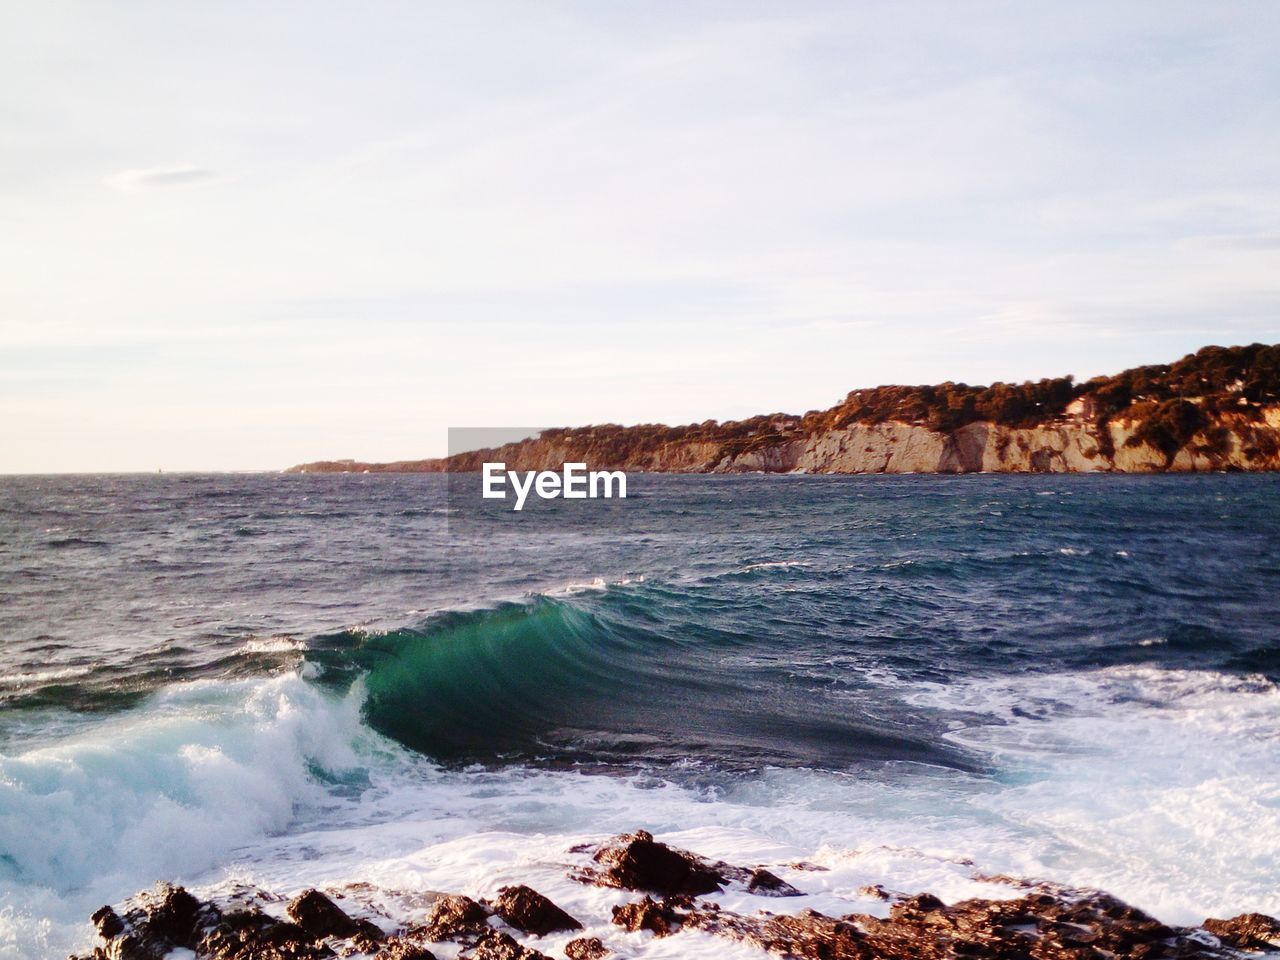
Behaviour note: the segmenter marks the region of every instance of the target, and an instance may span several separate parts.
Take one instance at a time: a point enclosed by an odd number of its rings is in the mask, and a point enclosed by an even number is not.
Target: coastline
[[[422,473],[479,472],[482,462],[503,462],[509,470],[560,470],[566,462],[587,462],[594,468],[657,473],[710,474],[770,473],[819,474],[1107,473],[1134,474],[1239,471],[1268,472],[1280,471],[1280,406],[1266,409],[1261,423],[1224,421],[1193,435],[1171,455],[1145,442],[1132,442],[1141,428],[1133,421],[1111,421],[1103,427],[1111,449],[1093,424],[1066,421],[1037,427],[1015,428],[979,421],[949,433],[898,421],[844,427],[797,439],[767,437],[740,451],[727,441],[669,440],[652,449],[638,450],[627,428],[587,428],[551,431],[526,441],[443,458],[379,463],[349,460],[309,462],[288,468],[285,473]]]
[[[583,462],[596,469],[681,473],[1006,473],[1280,471],[1280,347],[1255,344],[1245,347],[1206,347],[1172,364],[1139,367],[1077,385],[1072,377],[978,387],[948,382],[930,386],[884,386],[853,391],[835,407],[798,416],[778,413],[722,423],[713,420],[673,427],[653,423],[627,427],[611,424],[546,430],[526,440],[441,458],[378,463],[352,460],[317,461],[290,467],[296,473],[471,472],[486,462],[503,462],[508,470],[559,470],[567,463]]]

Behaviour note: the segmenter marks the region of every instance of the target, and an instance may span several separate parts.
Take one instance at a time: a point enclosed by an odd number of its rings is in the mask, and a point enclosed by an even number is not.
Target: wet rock
[[[1270,916],[1258,913],[1247,913],[1228,919],[1206,919],[1202,926],[1225,944],[1246,950],[1265,950],[1280,947],[1280,922]]]
[[[740,942],[791,960],[1239,960],[1242,950],[1273,952],[1280,943],[1280,921],[1258,913],[1205,921],[1204,929],[1173,928],[1104,893],[1028,881],[1008,900],[969,899],[949,905],[926,892],[907,897],[875,886],[862,892],[890,901],[888,918],[857,914],[834,918],[817,912],[739,914],[681,891],[613,907],[612,923],[628,931],[648,931],[662,938],[690,929]],[[272,915],[284,906],[283,898],[248,887],[215,903],[202,902],[182,888],[162,884],[115,907],[103,907],[91,917],[102,943],[87,960],[165,960],[176,948],[191,951],[198,960],[324,960],[338,953],[384,960],[435,960],[425,940],[460,940],[465,960],[548,960],[545,956],[489,924],[494,913],[520,931],[538,935],[582,928],[578,921],[528,886],[503,887],[491,907],[461,895],[415,894],[415,905],[429,902],[424,924],[385,938],[375,924],[351,916],[328,897],[311,889],[287,905],[288,921]],[[659,844],[643,832],[620,837],[596,851],[598,881],[614,887],[643,884],[642,889],[690,889],[728,881],[756,891],[789,886],[764,868],[748,871]],[[609,954],[600,939],[580,937],[565,946],[567,960],[599,960]]]
[[[1046,926],[1066,924],[1086,927],[1094,935],[1089,938],[1090,944],[1113,953],[1137,956],[1159,956],[1159,950],[1152,951],[1159,943],[1175,937],[1175,931],[1134,907],[1106,894],[1098,893],[1068,904],[1050,897],[1029,896],[1021,901],[1029,905],[1029,912],[1037,912]]]
[[[376,954],[373,960],[436,960],[435,955],[425,947],[407,940],[392,937],[386,940]]]
[[[880,955],[873,953],[866,945],[858,928],[851,923],[829,917],[813,911],[806,911],[797,915],[764,915],[749,917],[718,910],[693,911],[685,920],[686,926],[743,942],[776,954],[808,960],[878,960]]]
[[[955,960],[961,958],[1000,960],[1157,960],[1161,958],[1224,958],[1230,955],[1208,942],[1203,933],[1172,928],[1105,893],[1059,888],[1034,890],[1011,900],[970,899],[951,905],[928,893],[900,897],[876,886],[862,892],[893,902],[887,919],[858,914],[838,918],[811,911],[789,916],[761,912],[748,917],[684,895],[645,899],[613,908],[613,923],[630,931],[647,930],[662,938],[683,930],[697,930],[745,943],[785,957],[803,960]],[[595,859],[605,864],[614,886],[627,886],[642,878],[651,890],[656,885],[630,851],[638,846],[646,857],[652,838],[638,834],[624,836],[600,849]],[[736,868],[709,862],[680,850],[671,852],[698,866],[708,867],[720,878],[737,881]],[[1241,922],[1241,937],[1272,935],[1266,918]],[[747,879],[748,889],[768,886],[770,873],[759,869]],[[678,877],[667,886],[681,886]]]
[[[893,899],[893,895],[881,884],[874,884],[861,887],[856,892],[861,896],[886,901]]]
[[[94,955],[109,960],[160,960],[176,948],[195,949],[203,927],[218,920],[218,910],[211,905],[204,904],[183,888],[160,882],[153,890],[141,893],[128,901],[123,917],[110,906],[104,906],[94,913],[91,918],[99,935],[106,945],[96,949]]]
[[[498,897],[490,904],[496,914],[511,926],[525,933],[543,936],[553,932],[581,930],[582,924],[540,893],[525,885],[500,888]]]
[[[570,960],[600,960],[609,955],[610,952],[599,938],[595,937],[579,938],[569,941],[564,948],[565,955]]]
[[[162,960],[176,949],[190,950],[201,960],[319,960],[334,954],[326,945],[314,943],[314,938],[295,923],[278,920],[255,907],[224,912],[216,905],[199,900],[181,887],[159,884],[154,891],[145,892],[127,901],[123,916],[110,907],[103,907],[92,916],[95,926],[104,943],[93,951],[92,960]]]
[[[91,920],[99,936],[107,940],[111,940],[125,931],[125,924],[110,905],[102,907],[91,916]]]
[[[1043,890],[1055,886],[1044,881],[1025,877],[1006,874],[979,874],[972,875],[974,880],[985,883],[1000,884],[1024,890],[1035,889]]]
[[[612,908],[612,922],[631,932],[647,930],[659,937],[667,936],[678,931],[682,926],[692,907],[692,901],[686,897],[670,897],[658,902],[647,896],[642,900]]]
[[[1195,931],[1176,930],[1105,894],[1091,893],[1068,900],[1041,893],[1007,901],[969,900],[948,906],[926,893],[895,903],[887,919],[855,914],[836,919],[810,910],[797,915],[740,915],[705,904],[675,911],[679,925],[743,942],[779,955],[807,960],[955,960],[961,958],[1000,960],[1156,960],[1160,958],[1225,958],[1231,955],[1204,942]],[[643,917],[645,911],[635,910],[632,919]]]
[[[1095,892],[1068,899],[1039,892],[1011,900],[967,900],[948,906],[932,896],[920,895],[893,905],[888,920],[856,915],[844,918],[863,930],[863,943],[873,957],[936,960],[963,955],[969,957],[1030,957],[1042,960],[1101,960],[1105,958],[1215,957],[1221,955],[1195,940],[1187,931],[1176,931],[1111,896]]]
[[[905,898],[894,904],[890,909],[890,917],[895,920],[920,920],[926,914],[945,909],[945,904],[938,898],[926,892],[912,897]]]
[[[453,939],[473,939],[490,929],[487,922],[491,912],[472,898],[461,895],[443,895],[436,899],[428,910],[423,924],[414,932],[433,942]]]
[[[496,930],[491,929],[482,935],[472,952],[467,955],[467,960],[551,960],[546,955],[522,945],[509,935]]]
[[[759,867],[752,871],[747,881],[747,888],[749,892],[764,896],[780,897],[801,896],[802,892],[763,867]]]
[[[140,921],[130,911],[130,919],[135,925],[144,921],[152,934],[166,939],[177,946],[189,948],[193,945],[203,924],[216,916],[216,908],[205,909],[205,905],[184,888],[160,883],[152,896],[142,898],[141,909],[145,919]]]
[[[728,879],[713,864],[694,854],[674,848],[657,841],[646,830],[615,837],[596,851],[593,858],[604,869],[584,871],[578,878],[601,885],[668,895],[679,894],[697,895],[718,892]]]
[[[742,884],[749,892],[764,896],[801,896],[801,892],[764,867],[746,868],[708,859],[657,841],[646,831],[641,830],[617,836],[594,850],[592,859],[604,869],[587,868],[572,875],[580,881],[668,896],[681,895],[703,895],[720,892],[723,886],[731,882]],[[592,847],[573,848],[572,852],[588,852]]]
[[[290,902],[287,908],[287,915],[313,940],[320,940],[329,937],[344,939],[358,937],[365,941],[378,942],[385,936],[380,928],[367,920],[356,920],[352,918],[324,894],[314,889],[309,889]]]
[[[304,930],[295,923],[278,920],[256,909],[248,909],[225,914],[197,945],[194,952],[203,960],[320,960],[334,955],[334,951],[325,944],[314,942]]]

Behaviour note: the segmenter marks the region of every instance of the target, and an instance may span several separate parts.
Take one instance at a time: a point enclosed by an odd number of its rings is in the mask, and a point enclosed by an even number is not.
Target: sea
[[[734,910],[883,912],[868,886],[953,899],[1017,896],[1016,878],[1106,890],[1172,924],[1280,908],[1280,475],[630,476],[627,499],[475,504],[479,475],[164,475],[0,477],[0,958],[62,957],[92,945],[88,914],[165,879],[211,895],[253,884],[286,896],[308,887],[356,891],[391,920],[411,919],[425,890],[488,896],[511,882],[534,885],[626,957],[763,957],[752,948],[692,932],[658,940],[609,925],[607,908],[630,895],[571,881],[572,848],[638,828],[705,856],[772,869],[806,895],[781,901],[728,890],[720,902]]]

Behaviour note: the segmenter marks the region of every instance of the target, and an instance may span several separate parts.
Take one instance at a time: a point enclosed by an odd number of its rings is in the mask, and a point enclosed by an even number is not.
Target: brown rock
[[[903,897],[875,887],[866,891],[892,901],[887,919],[855,914],[836,919],[810,910],[796,915],[740,915],[682,892],[614,907],[613,923],[625,929],[669,936],[684,929],[702,931],[796,960],[1229,960],[1244,950],[1267,950],[1280,945],[1280,921],[1257,913],[1205,921],[1204,930],[1172,928],[1107,894],[1027,881],[1010,900],[971,899],[949,905],[927,893]],[[181,888],[162,884],[117,908],[103,907],[91,917],[104,945],[94,948],[91,960],[162,960],[179,947],[194,951],[199,960],[323,960],[334,955],[324,938],[340,937],[343,954],[376,955],[376,960],[435,960],[420,939],[454,939],[473,945],[464,960],[548,960],[545,956],[489,925],[490,908],[464,896],[446,895],[431,901],[424,925],[403,936],[373,939],[368,921],[352,918],[325,895],[309,890],[288,905],[289,921],[279,920],[257,906],[283,899],[252,889],[225,899],[220,906],[199,900]],[[658,844],[646,833],[622,836],[596,852],[600,881],[614,887],[632,883],[688,888],[716,878],[761,889],[783,882],[765,870],[747,871]],[[578,922],[533,889],[517,886],[500,890],[494,907],[507,923],[532,934],[580,928]],[[564,948],[568,960],[598,960],[609,953],[598,938],[578,938]],[[1224,945],[1214,944],[1204,931],[1215,934]]]
[[[201,923],[205,919],[203,905],[198,899],[183,888],[162,883],[157,885],[155,892],[151,897],[143,899],[142,909],[145,915],[145,921],[152,934],[165,938],[177,946],[191,948],[195,943]]]
[[[1280,922],[1270,916],[1258,913],[1247,913],[1228,919],[1206,919],[1202,927],[1216,936],[1225,944],[1247,950],[1261,950],[1280,946]]]
[[[553,932],[578,930],[582,929],[582,924],[551,901],[528,886],[519,885],[500,888],[498,897],[491,904],[495,913],[511,926],[525,933],[543,936]]]
[[[288,904],[287,915],[313,940],[320,940],[329,937],[344,939],[358,936],[369,941],[380,941],[384,936],[382,930],[370,921],[353,919],[324,894],[314,889],[309,889]]]
[[[594,871],[584,875],[584,879],[604,885],[669,895],[676,894],[700,895],[719,891],[727,878],[710,863],[691,853],[673,848],[656,841],[647,831],[638,831],[633,834],[619,836],[595,851],[594,861],[604,866],[604,871]]]
[[[383,944],[373,960],[436,960],[434,954],[424,946],[399,938],[389,938]]]
[[[947,906],[930,895],[915,896],[892,906],[888,920],[856,915],[844,918],[857,924],[864,933],[864,942],[874,957],[937,960],[962,955],[972,957],[1032,957],[1038,960],[1100,960],[1104,958],[1208,957],[1217,955],[1135,909],[1103,893],[1086,894],[1070,899],[1038,893],[1011,900],[995,901],[974,899]],[[1177,939],[1176,951],[1167,945]]]
[[[676,915],[681,926],[748,943],[776,954],[807,960],[955,960],[961,958],[992,960],[1156,960],[1160,958],[1226,958],[1228,954],[1197,941],[1190,931],[1172,929],[1106,894],[1077,892],[1072,898],[1039,893],[1008,901],[968,900],[949,906],[925,893],[894,904],[888,919],[853,914],[838,920],[809,910],[796,916],[763,914],[748,917],[711,907],[693,907]],[[640,920],[647,912],[636,909],[628,919]]]
[[[546,955],[522,945],[509,935],[490,928],[479,940],[474,949],[468,956],[468,960],[551,960]]]
[[[609,955],[610,952],[598,937],[580,938],[572,940],[565,945],[564,951],[568,960],[600,960]]]
[[[747,882],[748,891],[757,895],[778,897],[802,896],[800,891],[768,870],[762,867],[757,867],[751,874]]]
[[[864,945],[861,933],[853,924],[808,910],[798,915],[765,915],[748,917],[716,910],[692,912],[686,919],[687,926],[750,944],[770,952],[806,960],[881,960],[881,955],[872,952]]]
[[[314,943],[304,930],[295,923],[278,921],[257,909],[229,912],[205,935],[194,950],[202,960],[316,960],[333,956],[333,951],[327,945]]]
[[[204,927],[217,921],[219,914],[217,908],[200,901],[183,888],[160,882],[153,890],[144,892],[131,899],[123,918],[111,907],[105,906],[96,911],[91,918],[99,935],[107,944],[98,951],[110,960],[160,960],[175,948],[194,949]]]
[[[1128,951],[1132,956],[1159,956],[1159,949],[1155,953],[1141,948],[1148,946],[1157,947],[1160,943],[1175,936],[1175,931],[1141,911],[1107,894],[1097,893],[1068,904],[1047,896],[1037,897],[1033,895],[1025,898],[1021,902],[1036,905],[1030,909],[1051,920],[1086,927],[1096,934],[1093,944],[1122,956]]]
[[[800,957],[827,960],[850,960],[870,956],[856,927],[844,921],[833,919],[812,910],[799,915],[774,917],[765,924],[763,941],[767,948],[777,952],[780,945]]]
[[[690,899],[683,897],[669,898],[657,903],[647,895],[643,900],[612,908],[612,922],[629,931],[649,930],[659,937],[666,936],[679,930],[688,914],[681,911],[681,907],[687,909],[692,905]]]
[[[919,919],[925,914],[945,909],[945,905],[939,898],[927,893],[923,893],[901,900],[890,907],[890,917],[895,920],[906,920]]]
[[[99,936],[107,941],[116,937],[124,931],[125,925],[113,908],[108,905],[100,908],[90,918]]]
[[[416,932],[433,941],[477,937],[489,929],[487,922],[490,911],[472,899],[462,895],[443,895],[433,902],[427,912],[424,923]]]

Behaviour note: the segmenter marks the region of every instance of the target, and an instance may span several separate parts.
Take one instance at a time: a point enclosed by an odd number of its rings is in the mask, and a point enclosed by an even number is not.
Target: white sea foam
[[[721,899],[728,908],[880,912],[884,906],[856,892],[872,882],[906,892],[929,890],[945,898],[1014,895],[1012,888],[981,881],[982,874],[1010,873],[1103,887],[1173,923],[1244,910],[1276,913],[1280,856],[1280,693],[1266,681],[1127,667],[1084,674],[1021,677],[914,689],[916,705],[953,713],[952,740],[994,764],[994,777],[902,765],[865,774],[776,769],[716,786],[679,786],[644,774],[622,777],[530,769],[445,771],[361,726],[358,694],[335,700],[294,675],[263,680],[195,683],[169,688],[138,709],[47,747],[0,760],[0,878],[0,957],[55,957],[86,944],[88,912],[164,877],[210,890],[233,881],[251,881],[286,894],[313,885],[375,884],[393,906],[396,891],[450,890],[483,897],[514,881],[528,882],[564,906],[625,956],[760,958],[758,951],[693,934],[655,941],[608,925],[609,908],[628,896],[571,882],[565,869],[582,859],[570,847],[638,826],[704,854],[742,864],[763,863],[809,894],[791,901],[765,900],[732,890]],[[798,860],[829,868],[814,873],[786,866]],[[539,946],[554,952],[562,942],[550,937]]]
[[[645,582],[645,577],[641,575],[634,578],[626,577],[611,580],[601,577],[596,577],[590,581],[570,582],[559,588],[532,592],[526,595],[533,596],[539,595],[548,596],[564,595],[571,596],[587,593],[604,591],[611,587],[628,586],[633,584]]]
[[[331,803],[331,794],[313,775],[317,769],[339,774],[357,768],[355,746],[362,735],[356,702],[333,703],[296,674],[272,679],[232,682],[203,681],[171,687],[152,697],[144,708],[114,717],[55,743],[0,758],[0,956],[30,957],[63,955],[83,933],[84,912],[162,877],[193,877],[221,861],[230,850],[287,828],[300,807]]]
[[[284,636],[273,636],[253,639],[245,642],[240,648],[240,652],[251,654],[282,653],[301,650],[305,648],[305,644],[299,640]]]
[[[1198,922],[1205,916],[1251,909],[1274,914],[1280,906],[1280,695],[1280,688],[1260,677],[1242,678],[1207,672],[1118,667],[1095,672],[971,682],[921,691],[913,697],[919,704],[973,712],[975,720],[957,725],[950,738],[993,757],[1000,770],[1002,787],[974,803],[1006,824],[1022,827],[1037,837],[1038,849],[1028,869],[1056,879],[1102,887],[1172,922]]]
[[[7,688],[22,688],[85,675],[93,671],[93,666],[74,666],[8,674],[0,677],[0,689]]]

